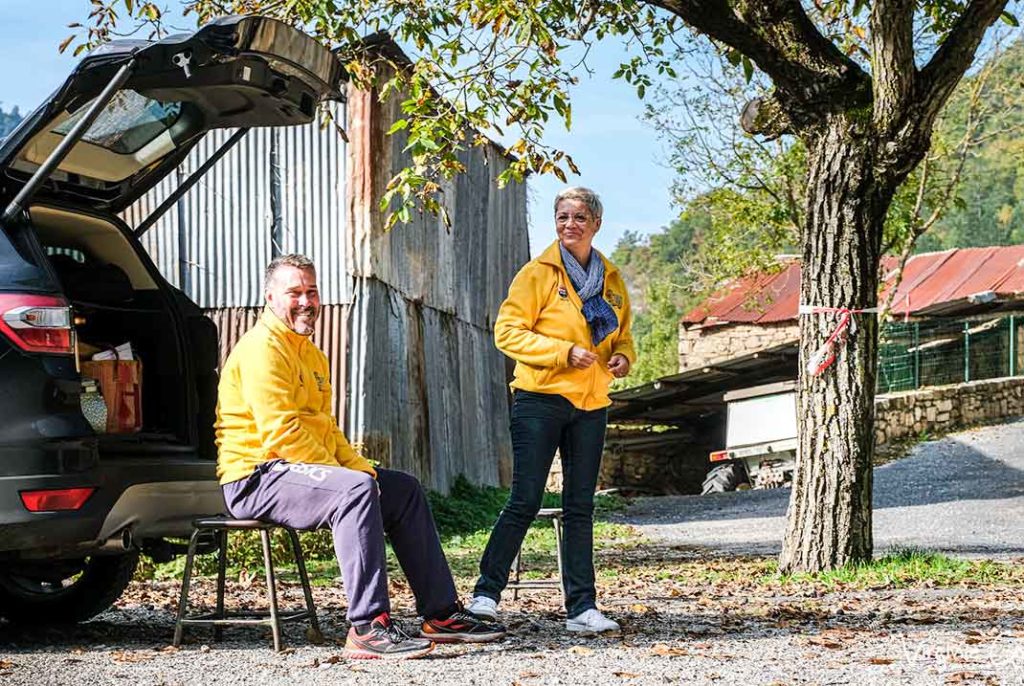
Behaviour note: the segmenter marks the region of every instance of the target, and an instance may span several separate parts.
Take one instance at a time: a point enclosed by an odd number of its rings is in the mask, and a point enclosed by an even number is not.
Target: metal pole
[[[1010,314],[1009,319],[1009,376],[1016,376],[1016,329],[1015,316]]]
[[[914,322],[913,337],[914,353],[913,370],[914,390],[920,388],[921,382],[920,335],[920,322]]]
[[[139,237],[149,230],[158,219],[186,193],[190,190],[207,171],[215,164],[250,130],[247,126],[239,129],[227,140],[194,172],[151,213],[135,230],[135,236]]]
[[[964,382],[970,382],[970,323],[965,320],[964,325]]]
[[[100,113],[113,98],[116,93],[130,76],[136,64],[134,56],[121,67],[90,107],[84,117],[78,121],[37,170],[5,210],[0,221],[5,225],[11,222],[23,209],[38,189],[69,153],[71,148],[79,142]]]

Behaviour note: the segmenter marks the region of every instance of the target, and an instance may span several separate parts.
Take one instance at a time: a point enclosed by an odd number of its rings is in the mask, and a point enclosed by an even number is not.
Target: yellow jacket
[[[580,410],[595,410],[611,405],[607,390],[613,378],[606,365],[613,354],[622,353],[633,365],[636,356],[630,330],[632,317],[627,289],[617,268],[595,249],[594,253],[605,262],[605,284],[604,297],[614,310],[620,326],[597,346],[593,346],[590,331],[582,312],[582,304],[563,265],[557,240],[539,256],[525,265],[513,280],[495,323],[495,344],[503,353],[517,362],[511,387],[524,390],[562,395]],[[599,359],[586,370],[569,366],[568,354],[574,344],[597,354]]]
[[[355,452],[339,428],[330,407],[332,397],[327,357],[308,338],[292,331],[270,310],[266,309],[255,327],[243,335],[230,354],[220,377],[216,425],[216,440],[218,447],[218,475],[221,485],[248,477],[256,465],[278,458],[288,461],[346,467],[376,476],[376,472],[367,460]]]

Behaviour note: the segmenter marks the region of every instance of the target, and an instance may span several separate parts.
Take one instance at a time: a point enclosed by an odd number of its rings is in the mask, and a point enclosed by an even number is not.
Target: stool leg
[[[270,606],[270,616],[274,647],[275,652],[281,651],[280,629],[280,625],[278,617],[276,586],[271,554],[270,533],[267,529],[260,529],[263,548],[266,578],[268,590],[268,595]]]
[[[193,532],[190,538],[184,571],[181,591],[180,595],[178,612],[173,640],[173,645],[176,647],[180,645],[183,632],[183,626],[182,622],[186,613],[192,570],[198,537],[200,532],[197,528]]]
[[[312,596],[309,580],[299,539],[297,532],[291,528],[286,530],[291,541],[294,556],[305,598],[306,606],[310,621],[310,624],[317,640],[322,641],[323,637],[320,629]]]
[[[225,614],[224,602],[225,594],[226,566],[228,539],[228,531],[225,529],[218,533],[218,570],[216,604],[215,619],[225,619]],[[220,625],[214,625],[214,639],[217,643],[222,639],[223,627]]]
[[[562,526],[562,521],[560,516],[555,516],[552,519],[556,545],[556,554],[558,573],[558,584],[563,596],[563,605],[566,599],[566,594],[564,586],[563,565],[562,538],[563,531]]]
[[[521,555],[522,551],[520,546],[513,563],[514,573],[513,596],[513,601],[518,601],[519,587],[521,574],[522,560]]]

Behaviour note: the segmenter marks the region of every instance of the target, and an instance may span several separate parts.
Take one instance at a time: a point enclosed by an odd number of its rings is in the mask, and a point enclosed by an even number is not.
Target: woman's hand
[[[609,361],[607,367],[609,371],[614,377],[619,378],[625,377],[629,373],[630,363],[627,357],[619,353],[612,355]]]
[[[579,369],[588,369],[598,358],[596,354],[587,350],[579,345],[573,345],[569,352],[568,359],[570,366]]]

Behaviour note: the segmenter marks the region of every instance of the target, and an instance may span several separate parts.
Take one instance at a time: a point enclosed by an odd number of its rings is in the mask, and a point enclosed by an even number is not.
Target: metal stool
[[[542,508],[537,512],[536,519],[546,519],[551,520],[555,536],[558,573],[557,578],[553,579],[533,580],[521,580],[522,564],[521,550],[517,552],[513,563],[514,577],[505,587],[513,591],[513,600],[518,600],[518,594],[520,590],[526,590],[557,587],[562,593],[564,600],[564,588],[562,584],[563,567],[562,562],[562,520],[563,512],[561,508]]]
[[[297,533],[292,528],[255,520],[240,520],[224,517],[213,517],[193,520],[194,530],[190,539],[186,561],[173,642],[174,647],[180,645],[185,625],[214,626],[214,640],[219,641],[222,635],[222,627],[230,625],[265,625],[271,627],[275,652],[281,650],[280,623],[308,619],[310,624],[310,639],[315,642],[322,641],[322,636],[317,619],[304,560]],[[224,609],[224,601],[228,531],[260,530],[269,600],[269,615],[246,613],[227,615]],[[216,605],[215,612],[186,616],[193,564],[200,538],[208,532],[216,537],[219,550]],[[278,608],[276,583],[270,548],[271,532],[277,528],[283,529],[290,539],[295,561],[305,597],[306,609],[282,614]]]

